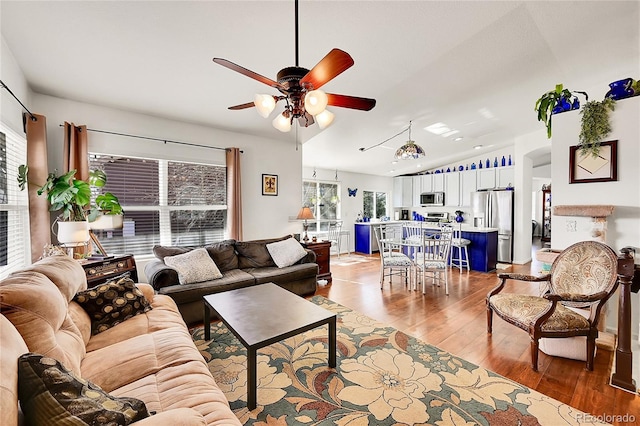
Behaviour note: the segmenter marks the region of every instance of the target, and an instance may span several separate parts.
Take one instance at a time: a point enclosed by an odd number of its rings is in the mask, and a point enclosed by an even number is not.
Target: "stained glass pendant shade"
[[[409,159],[416,159],[425,156],[425,152],[422,147],[416,144],[415,141],[411,140],[411,121],[410,121],[408,130],[409,132],[409,140],[397,150],[395,154],[395,158],[404,160]]]

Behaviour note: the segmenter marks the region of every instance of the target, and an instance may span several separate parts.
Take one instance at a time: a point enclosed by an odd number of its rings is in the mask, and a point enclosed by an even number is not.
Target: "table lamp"
[[[298,214],[296,219],[300,220],[304,219],[303,230],[304,230],[304,234],[303,243],[307,243],[309,239],[307,234],[308,228],[308,224],[307,220],[310,219],[314,219],[314,217],[313,213],[310,208],[305,206],[306,207],[302,207]]]

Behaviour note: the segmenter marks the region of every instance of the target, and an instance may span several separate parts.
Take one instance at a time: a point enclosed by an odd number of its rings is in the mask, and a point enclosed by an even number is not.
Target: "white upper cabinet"
[[[420,175],[421,179],[421,191],[422,193],[427,192],[433,192],[433,175],[431,174]]]
[[[479,190],[488,189],[492,189],[496,187],[496,177],[495,168],[491,168],[487,169],[481,169],[477,170],[477,189]]]
[[[413,178],[410,176],[402,176],[400,177],[395,177],[394,180],[393,203],[393,207],[412,207],[413,189]]]
[[[445,186],[445,206],[451,206],[456,207],[460,205],[460,191],[461,173],[456,172],[454,173],[447,173],[444,180]]]
[[[515,182],[514,181],[515,175],[513,166],[508,167],[503,167],[495,169],[496,173],[497,187],[502,188],[513,187]]]
[[[471,206],[471,193],[477,191],[477,170],[468,170],[460,173],[461,175],[461,206]]]
[[[413,191],[412,206],[419,206],[420,204],[420,195],[423,191],[422,190],[421,180],[422,176],[418,175],[414,176],[413,175],[412,183],[413,187]]]
[[[432,191],[425,191],[428,192],[443,192],[444,190],[444,176],[443,172],[438,174],[432,174]]]

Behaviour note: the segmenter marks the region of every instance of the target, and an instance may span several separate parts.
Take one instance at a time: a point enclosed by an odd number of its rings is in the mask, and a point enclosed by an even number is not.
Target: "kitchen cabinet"
[[[460,205],[460,181],[461,173],[457,172],[452,173],[447,173],[445,176],[445,206],[456,207]]]
[[[413,189],[412,206],[420,206],[420,194],[423,192],[422,189],[421,183],[422,177],[421,175],[415,175],[417,176],[413,176],[413,183],[412,181]]]
[[[542,223],[541,240],[544,242],[549,242],[551,239],[551,190],[547,189],[542,190],[542,198],[543,196],[542,204],[543,208],[542,215]]]
[[[498,231],[484,232],[468,232],[462,231],[462,238],[469,239],[471,242],[468,247],[471,270],[483,272],[488,272],[496,269],[497,261]]]
[[[373,226],[379,226],[379,224],[370,225],[371,223],[354,223],[355,231],[354,229],[355,239],[355,252],[366,254],[371,254],[376,251],[379,251],[378,244],[374,233]]]
[[[433,175],[431,174],[427,174],[425,175],[421,175],[421,192],[433,192]]]
[[[509,167],[501,167],[495,169],[497,183],[496,187],[501,188],[514,187],[514,181],[515,175],[513,166]]]
[[[460,206],[471,206],[471,193],[476,192],[478,188],[477,185],[477,170],[468,170],[466,171],[460,172],[461,178],[461,195],[461,201]]]
[[[477,170],[477,190],[490,189],[496,188],[496,177],[495,168],[491,168],[487,169],[481,169]]]
[[[401,176],[394,178],[393,207],[399,208],[404,207],[412,207],[413,189],[413,176]]]
[[[438,174],[433,174],[432,177],[432,191],[427,191],[430,192],[443,192],[444,190],[444,173],[440,173]]]

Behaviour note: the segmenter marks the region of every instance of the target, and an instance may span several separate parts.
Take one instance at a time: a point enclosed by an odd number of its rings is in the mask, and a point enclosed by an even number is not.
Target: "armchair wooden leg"
[[[537,372],[538,370],[538,340],[532,337],[531,342],[531,357],[532,367],[533,371]]]
[[[488,304],[487,309],[487,330],[488,334],[492,334],[492,324],[493,312],[490,306]]]
[[[586,369],[589,371],[593,371],[594,367],[594,357],[596,344],[595,342],[595,338],[589,337],[587,337],[587,356]]]

